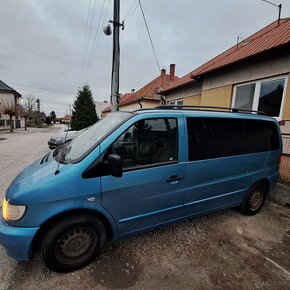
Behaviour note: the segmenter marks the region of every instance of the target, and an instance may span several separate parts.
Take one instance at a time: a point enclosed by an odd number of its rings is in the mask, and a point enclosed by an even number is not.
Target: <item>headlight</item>
[[[16,221],[21,219],[24,215],[26,210],[26,206],[24,205],[10,205],[8,200],[7,202],[5,198],[3,201],[3,216],[6,221]]]

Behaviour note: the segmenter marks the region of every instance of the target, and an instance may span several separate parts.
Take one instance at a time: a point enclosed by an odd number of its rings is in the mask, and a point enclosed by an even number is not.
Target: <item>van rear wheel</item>
[[[76,270],[86,265],[94,259],[101,250],[106,240],[106,231],[102,222],[94,217],[89,215],[85,216],[75,216],[65,219],[60,220],[49,228],[43,240],[41,253],[44,264],[50,269],[57,272],[68,272]]]
[[[259,212],[263,206],[266,196],[266,190],[262,183],[257,183],[250,188],[246,197],[239,209],[243,214],[248,215],[253,215]]]

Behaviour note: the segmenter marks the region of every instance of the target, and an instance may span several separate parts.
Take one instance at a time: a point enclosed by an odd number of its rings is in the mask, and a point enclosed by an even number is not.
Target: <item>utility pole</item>
[[[40,128],[40,99],[37,99],[36,101],[37,105],[37,109],[38,113],[36,114],[38,114],[37,119],[37,127]]]
[[[112,22],[113,26],[113,59],[112,66],[111,87],[111,95],[110,99],[111,105],[111,111],[113,112],[118,111],[119,88],[119,77],[120,55],[119,36],[120,26],[123,25],[119,22],[120,20],[120,0],[114,0],[114,9],[113,13],[114,17]]]

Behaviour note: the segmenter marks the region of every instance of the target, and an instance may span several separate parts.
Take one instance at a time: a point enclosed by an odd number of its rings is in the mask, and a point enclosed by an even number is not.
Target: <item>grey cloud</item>
[[[83,82],[81,68],[86,21],[89,0],[21,0],[1,0],[0,5],[0,79],[9,84],[24,95],[33,92],[35,96],[42,99],[43,110],[48,114],[53,108],[59,116],[65,114],[68,109],[68,105],[73,104],[77,89]],[[278,18],[276,8],[259,0],[216,0],[192,1],[188,0],[170,1],[166,0],[152,1],[142,0],[143,5],[159,61],[161,67],[168,69],[170,63],[176,63],[176,72],[180,77],[236,43],[237,36],[245,38]],[[138,89],[159,74],[145,28],[139,6],[126,25],[125,30],[121,32],[121,49],[120,92],[126,92],[133,88]],[[108,100],[110,92],[111,62],[112,52],[112,38],[101,34],[90,69],[87,74],[87,83],[91,86],[95,100]],[[95,16],[88,55],[90,55],[92,45],[103,1],[97,0]],[[121,20],[126,15],[134,0],[121,0]],[[290,16],[290,1],[282,0],[282,17]],[[35,89],[26,89],[19,85],[68,92],[63,94],[54,94],[50,91],[42,91]],[[112,19],[112,0],[106,20]]]

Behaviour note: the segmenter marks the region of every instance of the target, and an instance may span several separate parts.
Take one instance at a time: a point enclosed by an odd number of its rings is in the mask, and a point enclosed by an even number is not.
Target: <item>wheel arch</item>
[[[37,249],[39,249],[42,243],[45,234],[47,229],[55,223],[60,220],[63,219],[76,215],[89,215],[93,216],[98,219],[104,224],[106,231],[107,236],[107,240],[109,240],[113,239],[114,235],[114,229],[108,218],[102,213],[89,209],[73,209],[58,214],[53,216],[47,220],[41,225],[34,238],[32,242],[31,251],[31,257]]]
[[[265,191],[267,195],[269,193],[270,187],[270,183],[269,179],[265,178],[264,178],[260,180],[259,180],[252,185],[251,187],[255,186],[256,185],[261,184],[261,185]]]

